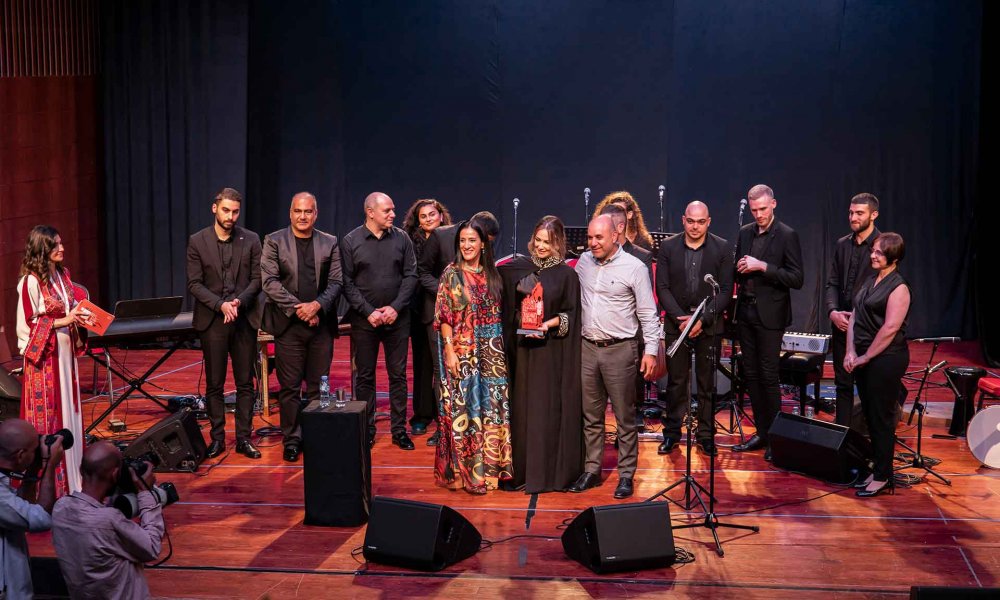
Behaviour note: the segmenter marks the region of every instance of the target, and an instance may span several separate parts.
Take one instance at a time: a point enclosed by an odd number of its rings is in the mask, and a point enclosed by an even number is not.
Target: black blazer
[[[831,266],[825,288],[825,305],[827,317],[833,310],[844,311],[851,311],[853,299],[866,279],[878,273],[871,266],[870,260],[862,260],[852,290],[842,290],[848,278],[848,272],[850,265],[850,255],[855,245],[853,232],[840,238],[836,243]],[[870,251],[881,232],[875,227],[872,232],[863,243]],[[842,302],[841,296],[845,296]]]
[[[456,224],[436,228],[424,243],[421,254],[417,261],[417,272],[420,292],[423,297],[423,303],[420,313],[421,321],[426,324],[432,323],[434,318],[434,311],[440,276],[447,265],[455,260],[455,240],[458,232]]]
[[[783,329],[792,323],[790,289],[800,289],[803,284],[803,271],[801,247],[797,231],[775,219],[759,256],[753,257],[768,263],[765,271],[752,273],[747,275],[736,273],[734,264],[732,270],[743,295],[746,281],[753,280],[757,301],[757,308],[762,324],[769,329]],[[750,252],[757,224],[755,222],[744,226],[740,230],[736,253],[737,260]]]
[[[294,306],[300,302],[293,292],[298,290],[298,275],[297,252],[294,235],[289,227],[265,236],[260,264],[261,272],[261,284],[266,298],[261,325],[262,329],[274,335],[281,335],[296,318]],[[316,278],[318,295],[316,300],[321,305],[326,324],[335,337],[339,331],[336,307],[343,288],[343,280],[338,237],[318,230],[313,230],[313,246],[316,264],[320,269]]]
[[[720,291],[707,306],[702,321],[705,334],[719,334],[723,328],[722,314],[728,306],[732,292],[732,275],[731,252],[726,240],[708,232],[702,247],[701,269],[698,275],[699,283],[696,295],[692,298],[687,290],[686,271],[686,247],[684,234],[680,233],[661,242],[657,255],[656,270],[656,285],[658,302],[668,317],[663,320],[665,333],[677,335],[680,331],[676,317],[691,315],[689,307],[698,305],[706,297],[712,295],[712,286],[704,281],[705,274],[712,274],[720,285]]]
[[[235,296],[228,298],[221,298],[223,286],[221,260],[214,225],[203,229],[190,236],[188,241],[186,266],[188,290],[195,299],[193,310],[193,327],[198,331],[203,331],[209,327],[217,316],[221,317],[220,305],[237,297],[240,301],[239,314],[246,314],[252,327],[258,328],[260,324],[260,308],[257,298],[261,288],[260,260],[261,256],[261,243],[258,234],[234,225],[232,234],[233,262],[236,269],[235,280]]]
[[[621,245],[622,250],[638,259],[646,266],[648,274],[650,278],[651,285],[653,281],[653,270],[654,256],[652,252],[631,242],[626,239],[625,243]]]

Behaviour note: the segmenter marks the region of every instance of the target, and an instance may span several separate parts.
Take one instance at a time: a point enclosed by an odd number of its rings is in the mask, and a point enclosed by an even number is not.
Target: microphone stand
[[[922,455],[922,423],[926,406],[921,401],[921,396],[923,392],[929,375],[944,365],[945,361],[938,365],[932,367],[929,359],[923,370],[923,374],[914,401],[914,405],[911,411],[908,423],[912,421],[914,410],[917,414],[917,440],[916,449],[911,448],[897,437],[895,443],[908,451],[911,456],[906,464],[895,468],[894,472],[912,468],[922,469],[928,474],[932,475],[947,485],[951,486],[951,481],[935,471],[931,466],[939,464],[940,460]],[[959,395],[950,379],[946,379],[958,398]],[[931,355],[931,360],[939,342],[935,341]],[[903,477],[910,477],[908,474]]]
[[[715,470],[717,451],[710,456],[709,490],[707,490],[695,480],[691,473],[692,451],[692,433],[694,417],[694,403],[689,403],[689,409],[686,418],[687,437],[686,441],[687,451],[686,473],[683,477],[645,501],[648,502],[662,496],[689,511],[694,505],[693,500],[697,500],[705,514],[702,522],[671,526],[673,530],[700,527],[705,527],[711,530],[718,555],[724,558],[724,552],[717,531],[720,527],[746,530],[759,533],[759,526],[741,525],[720,522],[715,512]],[[710,297],[706,297],[699,306],[678,338],[668,351],[668,356],[673,356],[682,341],[690,341],[688,335],[691,328],[698,319],[708,304]],[[710,355],[712,363],[712,381],[709,392],[709,402],[714,403],[716,388],[714,373],[717,366],[717,334],[713,334]],[[685,504],[682,505],[671,499],[666,497],[666,493],[681,484],[685,483]],[[713,286],[712,307],[716,306],[715,299],[719,291],[717,286]],[[699,491],[707,493],[709,503],[706,505]],[[692,358],[695,353],[692,347]],[[696,376],[692,371],[691,376]]]
[[[513,243],[512,254],[513,258],[518,256],[517,236],[518,222],[518,214],[519,198],[513,198],[513,213],[514,217],[513,238],[512,245]]]
[[[659,231],[661,232],[665,232],[664,205],[665,186],[661,184],[658,189],[659,195],[660,224]]]
[[[591,191],[589,187],[585,187],[584,192],[585,210],[584,227],[589,223],[589,199]]]

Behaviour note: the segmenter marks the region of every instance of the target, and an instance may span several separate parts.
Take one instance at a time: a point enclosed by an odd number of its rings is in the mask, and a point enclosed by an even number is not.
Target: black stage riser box
[[[604,573],[662,568],[672,565],[676,559],[668,502],[645,502],[590,507],[577,516],[562,535],[562,543],[566,555],[597,573]]]
[[[364,557],[370,562],[425,571],[438,571],[472,556],[478,551],[482,540],[481,534],[466,518],[447,506],[377,496],[373,499],[370,522],[367,527],[363,549]]]
[[[151,452],[159,458],[160,464],[154,468],[156,472],[194,472],[204,459],[207,449],[205,441],[194,414],[189,408],[185,408],[162,420],[148,429],[126,448],[124,457],[135,458]]]
[[[870,441],[859,433],[847,427],[801,416],[783,412],[778,414],[768,434],[774,465],[779,468],[804,474],[833,483],[849,483],[870,470],[873,452]]]
[[[371,500],[371,454],[367,438],[367,407],[365,402],[354,401],[341,408],[319,406],[319,401],[312,401],[301,414],[304,467],[305,525],[355,527],[364,524],[368,519]]]
[[[988,588],[956,587],[928,586],[912,586],[910,592],[909,600],[977,600],[991,598],[995,599],[1000,597],[1000,588],[994,587]]]

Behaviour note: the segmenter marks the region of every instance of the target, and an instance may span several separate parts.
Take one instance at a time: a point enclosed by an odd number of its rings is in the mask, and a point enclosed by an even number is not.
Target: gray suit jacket
[[[298,261],[294,235],[289,226],[265,236],[261,257],[261,285],[266,298],[261,328],[274,335],[282,335],[295,317],[295,305],[301,302],[294,294],[298,289]],[[333,334],[337,333],[336,305],[343,288],[343,281],[338,237],[318,230],[313,230],[313,246],[318,273],[316,278],[318,295],[316,301],[320,304],[328,326]]]

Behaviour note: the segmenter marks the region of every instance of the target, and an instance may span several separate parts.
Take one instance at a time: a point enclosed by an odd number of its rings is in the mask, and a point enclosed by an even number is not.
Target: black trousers
[[[234,322],[226,323],[220,314],[212,322],[210,326],[199,334],[203,353],[206,377],[206,405],[211,426],[210,435],[212,441],[225,442],[225,416],[224,387],[228,363],[231,356],[233,375],[236,387],[236,402],[235,421],[237,442],[250,439],[252,431],[252,416],[255,399],[253,379],[256,348],[256,332],[242,315]]]
[[[898,421],[899,402],[902,386],[902,378],[909,363],[909,351],[905,349],[894,351],[884,352],[876,356],[867,364],[855,370],[860,400],[868,426],[874,454],[874,478],[879,481],[889,481],[893,473],[893,460],[896,425]]]
[[[846,353],[846,346],[847,334],[834,326],[831,333],[832,356],[835,376],[834,378],[836,389],[836,424],[852,427],[852,419],[854,403],[854,390],[855,376],[845,370],[843,364]]]
[[[276,371],[279,383],[280,420],[284,446],[299,446],[301,442],[301,427],[300,416],[304,405],[301,399],[301,391],[302,381],[306,382],[306,395],[307,403],[319,399],[319,386],[321,377],[329,374],[333,351],[333,338],[325,322],[313,328],[298,319],[295,319],[285,332],[275,338],[275,351]]]
[[[409,420],[411,424],[429,424],[436,421],[439,378],[437,368],[437,336],[432,324],[424,324],[417,314],[411,314],[410,340],[412,351],[412,373],[413,379],[412,402],[413,417]]]
[[[744,381],[753,409],[757,435],[766,441],[770,427],[780,409],[781,403],[779,380],[779,370],[780,352],[784,329],[768,329],[761,322],[755,305],[742,302],[739,309],[739,334],[741,351],[743,356],[742,365]]]
[[[679,438],[683,420],[689,408],[691,395],[690,388],[691,355],[693,350],[695,357],[695,377],[697,384],[697,437],[699,441],[712,441],[715,431],[713,404],[711,393],[714,375],[712,363],[712,336],[704,332],[690,342],[682,343],[674,355],[668,359],[667,406],[662,420],[664,437]],[[667,333],[664,338],[668,348],[680,335]],[[721,345],[716,337],[716,357]]]
[[[398,320],[391,325],[385,325],[375,328],[366,319],[358,318],[353,319],[351,325],[351,337],[354,359],[354,400],[366,402],[368,409],[368,434],[373,437],[375,433],[375,374],[378,356],[379,346],[383,346],[389,383],[391,432],[395,435],[406,431],[407,393],[406,368],[410,330],[409,311],[399,314]]]

